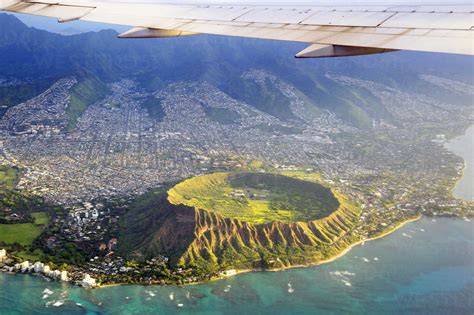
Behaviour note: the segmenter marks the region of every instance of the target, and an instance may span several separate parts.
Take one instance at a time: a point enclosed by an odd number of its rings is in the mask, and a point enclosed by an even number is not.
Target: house
[[[109,251],[111,251],[116,247],[118,240],[116,238],[112,238],[110,241],[109,239],[108,246]]]
[[[0,252],[0,262],[6,259],[7,257],[7,253],[5,249],[1,249]]]
[[[105,251],[107,248],[107,244],[103,243],[99,245],[99,250],[101,251]]]

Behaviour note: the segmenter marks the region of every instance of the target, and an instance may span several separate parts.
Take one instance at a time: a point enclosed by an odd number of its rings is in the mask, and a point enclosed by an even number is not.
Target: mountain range
[[[268,78],[258,82],[249,79],[241,74],[253,69],[259,69],[271,73],[283,81],[295,87],[309,105],[318,110],[328,110],[335,113],[339,118],[359,128],[369,127],[374,117],[391,122],[392,118],[372,93],[365,88],[343,85],[327,77],[332,73],[368,80],[375,80],[388,86],[407,91],[413,90],[451,102],[469,103],[471,98],[440,89],[434,85],[419,79],[419,75],[436,75],[472,84],[474,64],[472,58],[463,56],[407,52],[399,52],[381,55],[339,59],[297,60],[293,57],[305,44],[199,35],[185,38],[155,40],[129,40],[117,39],[117,31],[105,30],[65,36],[29,27],[12,15],[0,14],[0,94],[0,105],[5,113],[7,108],[39,94],[60,78],[74,76],[79,78],[79,84],[85,82],[96,82],[85,86],[92,89],[98,86],[99,92],[85,91],[90,95],[104,96],[104,83],[115,82],[123,78],[132,78],[151,93],[177,81],[206,81],[235,99],[246,103],[283,121],[297,119],[290,108],[290,101]],[[82,101],[86,106],[98,98],[88,97]],[[2,85],[1,81],[18,83]],[[79,110],[72,119],[81,114]]]

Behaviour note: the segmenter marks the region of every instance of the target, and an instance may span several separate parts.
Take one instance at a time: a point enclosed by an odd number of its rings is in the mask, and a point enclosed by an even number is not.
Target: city
[[[262,70],[252,70],[241,75],[258,83],[269,82],[289,99],[294,118],[283,120],[232,98],[206,82],[177,82],[151,95],[130,79],[110,84],[111,94],[89,107],[78,119],[73,131],[67,133],[69,90],[78,81],[74,78],[60,79],[42,94],[7,111],[1,121],[1,163],[23,170],[15,189],[43,197],[49,203],[62,206],[65,210],[53,214],[47,232],[41,238],[42,247],[52,251],[73,242],[75,250],[88,254],[82,258],[83,268],[68,267],[72,279],[82,282],[85,271],[103,284],[121,282],[134,272],[142,277],[150,269],[148,263],[137,265],[114,253],[118,235],[120,218],[136,197],[165,185],[194,176],[221,170],[250,170],[262,172],[298,172],[315,173],[340,192],[346,195],[363,210],[355,232],[358,239],[366,239],[418,215],[471,217],[474,212],[473,203],[453,198],[450,191],[462,174],[463,162],[443,147],[444,142],[474,121],[473,106],[458,107],[454,104],[441,103],[425,95],[410,94],[369,81],[327,74],[327,78],[351,87],[361,87],[373,93],[390,113],[395,123],[374,118],[370,129],[357,128],[340,119],[331,111],[314,112],[291,85]],[[431,84],[472,96],[472,87],[456,82],[431,76],[421,78]],[[148,282],[164,283],[165,275],[178,272],[168,270],[165,263],[156,275],[145,277]],[[155,116],[143,105],[150,100],[161,106],[162,112]],[[203,278],[195,275],[190,269],[179,281],[192,282]],[[153,257],[154,261],[167,261],[167,257]],[[204,278],[217,275],[205,274]]]

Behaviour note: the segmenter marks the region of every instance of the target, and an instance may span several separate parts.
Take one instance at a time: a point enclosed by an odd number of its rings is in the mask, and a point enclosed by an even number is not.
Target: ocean
[[[275,272],[261,272],[244,274],[223,280],[197,285],[180,287],[176,286],[163,287],[157,286],[119,286],[88,290],[62,283],[48,282],[34,276],[0,274],[0,314],[206,314],[423,314],[474,314],[474,223],[458,219],[439,218],[435,220],[424,218],[419,221],[408,224],[389,236],[356,247],[343,257],[326,265]]]
[[[463,178],[459,181],[455,188],[453,193],[455,197],[467,200],[474,200],[474,125],[467,129],[464,135],[457,137],[446,143],[445,147],[452,152],[458,155],[463,157],[465,161],[465,166],[463,174]]]
[[[388,236],[357,246],[340,259],[324,265],[276,272],[265,272],[249,273],[209,283],[182,287],[174,286],[165,287],[155,286],[118,286],[92,290],[87,290],[64,283],[49,282],[34,276],[0,274],[0,314],[210,314],[446,314],[474,314],[474,223],[452,218],[424,218],[416,222],[410,223]],[[466,149],[474,137],[474,126],[464,136],[453,140],[446,147],[465,158],[467,166],[463,178],[458,184],[454,193],[458,197],[470,200],[474,199],[474,192],[472,188],[474,159],[473,149]]]

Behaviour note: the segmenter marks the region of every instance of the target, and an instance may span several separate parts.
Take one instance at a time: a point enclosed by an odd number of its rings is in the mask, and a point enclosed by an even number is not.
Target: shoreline
[[[301,265],[293,265],[279,268],[269,269],[256,268],[254,269],[235,269],[231,275],[223,275],[204,282],[199,282],[188,284],[186,285],[194,285],[206,283],[212,281],[221,280],[242,274],[246,273],[255,272],[277,272],[284,271],[290,269],[303,268],[314,267],[333,262],[340,258],[344,256],[348,253],[355,247],[366,242],[373,241],[382,238],[391,234],[395,232],[404,226],[409,223],[415,222],[423,218],[423,214],[419,214],[419,215],[413,218],[401,222],[394,227],[378,235],[371,238],[360,240],[350,245],[346,248],[336,255],[330,258],[320,261],[312,263]]]
[[[458,187],[461,181],[465,179],[465,173],[467,166],[467,162],[465,158],[459,154],[451,150],[446,145],[450,143],[448,142],[443,145],[446,150],[452,154],[463,159],[463,165],[462,167],[460,176],[458,177],[454,183],[454,184],[450,189],[450,193],[453,198],[458,199],[464,200],[463,198],[455,196],[455,191]],[[452,141],[453,139],[449,140]]]
[[[452,144],[452,141],[455,141],[459,139],[459,138],[466,137],[470,128],[474,128],[474,124],[466,128],[466,129],[463,134],[461,134],[450,139],[443,144],[443,146],[447,151],[456,156],[462,158],[463,162],[463,166],[461,170],[461,173],[459,177],[455,182],[453,187],[450,190],[451,196],[456,199],[463,200],[470,202],[470,201],[474,201],[474,198],[467,200],[461,196],[457,196],[455,195],[455,191],[458,187],[461,182],[466,179],[466,175],[465,173],[468,166],[468,162],[465,157],[451,149],[447,147]],[[474,165],[470,165],[470,167],[474,167]]]
[[[382,238],[391,234],[395,232],[404,226],[409,223],[415,222],[423,218],[423,214],[419,214],[417,217],[411,218],[399,223],[392,228],[380,234],[371,238],[360,240],[350,245],[346,248],[336,255],[330,258],[320,261],[312,263],[301,265],[295,265],[272,269],[264,269],[260,268],[248,269],[241,269],[227,270],[232,272],[228,275],[222,275],[211,279],[206,281],[196,282],[184,284],[184,286],[205,284],[214,281],[223,280],[232,277],[247,273],[256,272],[277,272],[284,271],[290,269],[303,268],[314,267],[333,262],[349,253],[353,248],[366,242],[373,241]],[[118,283],[114,284],[99,285],[93,289],[100,289],[114,286],[129,285],[136,285],[151,286],[146,284],[140,284]]]
[[[382,238],[391,234],[395,232],[401,228],[405,225],[409,223],[415,222],[424,217],[420,213],[417,217],[409,219],[405,221],[401,222],[394,227],[378,235],[371,238],[360,240],[350,245],[338,254],[330,258],[317,262],[304,265],[297,265],[279,268],[274,269],[262,270],[260,271],[276,272],[283,271],[288,269],[299,268],[304,268],[308,267],[317,266],[330,263],[344,256],[352,250],[353,248],[366,242],[373,241]],[[254,271],[259,271],[258,269]]]
[[[392,228],[374,237],[360,240],[350,245],[334,256],[330,258],[316,262],[302,265],[294,265],[271,269],[253,268],[255,269],[234,269],[228,270],[229,274],[224,274],[205,281],[182,284],[183,286],[204,284],[209,282],[221,280],[246,273],[255,272],[277,272],[284,271],[288,269],[303,268],[313,267],[333,262],[347,254],[355,247],[364,243],[382,238],[395,232],[407,224],[420,220],[424,216],[420,213],[417,217],[411,218],[399,223]],[[159,284],[121,283],[114,283],[110,284],[98,285],[91,288],[92,289],[99,289],[118,286],[129,285],[152,286],[156,285],[159,286]],[[76,285],[72,282],[65,282],[71,285]],[[22,274],[24,273],[13,273],[11,274]],[[177,284],[170,284],[173,285],[182,286]]]
[[[465,173],[467,166],[467,161],[461,156],[449,150],[448,151],[450,152],[462,158],[463,158],[463,166],[461,170],[461,174],[457,180],[455,182],[454,186],[452,187],[450,192],[452,197],[456,199],[458,199],[465,200],[461,197],[459,197],[455,195],[455,191],[458,187],[462,180],[463,181],[465,178]]]

